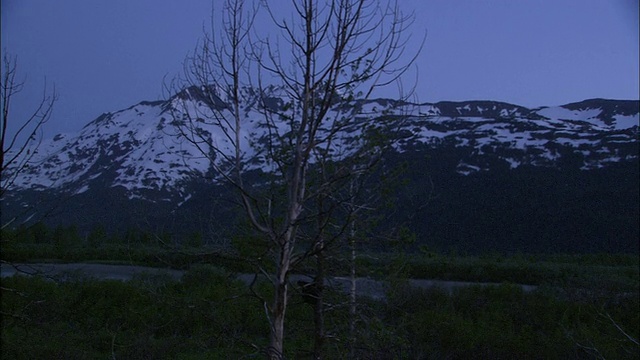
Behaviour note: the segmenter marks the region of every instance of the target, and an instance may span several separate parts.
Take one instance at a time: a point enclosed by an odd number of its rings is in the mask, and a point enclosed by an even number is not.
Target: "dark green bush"
[[[390,295],[386,315],[386,323],[393,323],[406,334],[406,341],[412,345],[410,358],[431,359],[451,358],[456,359],[554,359],[590,358],[588,343],[606,358],[629,359],[639,350],[604,314],[610,314],[615,323],[636,339],[638,335],[638,296],[620,299],[616,305],[604,306],[593,299],[577,302],[558,299],[541,291],[526,294],[520,287],[503,285],[495,287],[472,287],[455,290],[451,296],[440,290],[421,290],[404,287],[393,289]]]
[[[129,359],[172,358],[196,354],[204,357],[224,354],[239,355],[251,352],[248,339],[260,338],[266,334],[263,318],[257,303],[248,297],[236,297],[239,285],[218,274],[212,276],[199,274],[187,276],[186,283],[178,283],[168,278],[141,276],[130,282],[81,280],[65,282],[60,284],[36,278],[15,277],[3,279],[3,286],[12,291],[3,291],[2,302],[3,317],[2,326],[2,358],[43,358],[87,359],[112,357]]]

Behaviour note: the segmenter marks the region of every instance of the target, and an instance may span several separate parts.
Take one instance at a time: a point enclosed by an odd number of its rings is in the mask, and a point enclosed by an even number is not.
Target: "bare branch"
[[[24,83],[16,81],[17,67],[17,57],[11,57],[6,51],[3,57],[2,72],[0,79],[1,116],[0,123],[0,198],[4,197],[7,190],[13,186],[20,174],[25,172],[37,153],[42,140],[42,128],[51,116],[54,104],[58,99],[55,87],[49,93],[46,78],[44,83],[42,97],[35,110],[25,119],[14,119],[11,115],[11,107],[13,98],[23,89]],[[6,223],[2,224],[3,228],[15,219],[11,219]]]

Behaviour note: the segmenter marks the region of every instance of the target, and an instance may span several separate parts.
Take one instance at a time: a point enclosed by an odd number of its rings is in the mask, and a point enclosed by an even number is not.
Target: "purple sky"
[[[420,102],[434,102],[442,100],[498,100],[530,107],[563,104],[596,97],[619,99],[639,99],[638,0],[398,0],[404,12],[416,14],[414,47],[427,30],[426,44],[417,62],[419,84],[415,92]],[[12,115],[18,119],[26,114],[41,95],[45,76],[49,85],[55,83],[59,98],[51,121],[47,126],[47,134],[76,131],[102,113],[117,111],[144,100],[163,99],[163,78],[179,75],[185,55],[193,49],[210,17],[211,0],[111,0],[107,1],[73,0],[1,0],[1,48],[18,57],[19,77],[26,80],[25,90],[12,103]]]

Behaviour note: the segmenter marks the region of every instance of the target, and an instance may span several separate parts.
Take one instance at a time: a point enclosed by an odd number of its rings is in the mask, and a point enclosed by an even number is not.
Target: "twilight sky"
[[[417,62],[417,101],[434,102],[442,100],[497,100],[530,107],[559,105],[591,98],[639,99],[638,0],[398,0],[402,11],[416,15],[412,46],[417,46],[426,30],[427,36],[424,48]],[[50,123],[45,126],[47,135],[76,131],[104,112],[115,112],[144,100],[163,99],[163,77],[172,78],[180,73],[184,58],[202,35],[203,26],[208,26],[212,0],[1,0],[1,50],[18,56],[18,78],[26,81],[25,87],[12,104],[11,114],[17,120],[26,115],[41,96],[45,77],[49,85],[55,84],[59,97]],[[284,0],[268,0],[274,3]]]

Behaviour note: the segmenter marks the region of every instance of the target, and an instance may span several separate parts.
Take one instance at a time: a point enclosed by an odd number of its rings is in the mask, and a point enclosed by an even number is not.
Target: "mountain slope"
[[[498,160],[513,168],[525,165],[555,167],[565,152],[583,157],[580,168],[585,170],[603,167],[610,163],[638,160],[637,146],[639,114],[637,101],[594,100],[555,107],[544,107],[531,110],[520,106],[490,101],[444,102],[433,104],[399,104],[386,100],[376,100],[361,104],[361,122],[370,122],[383,115],[403,115],[408,119],[402,126],[407,138],[398,142],[397,151],[402,152],[415,147],[439,147],[447,144],[466,149],[468,153],[458,162],[457,171],[462,174],[491,170],[490,164]],[[194,107],[196,113],[206,115],[208,111],[202,96],[195,93],[188,96],[180,94],[167,101],[143,102],[121,111],[104,114],[88,124],[78,134],[61,134],[44,143],[31,167],[20,176],[11,190],[30,189],[56,189],[80,194],[94,184],[101,186],[124,186],[131,196],[140,196],[147,190],[168,192],[184,197],[184,182],[207,173],[210,166],[208,158],[194,145],[181,136],[175,125],[177,114],[182,114],[180,107]],[[265,163],[248,144],[252,141],[259,143],[266,130],[259,127],[260,114],[247,107],[249,122],[244,137],[247,141],[242,150],[255,168],[265,167]],[[227,152],[233,151],[219,128],[202,125],[198,130],[208,133],[220,147],[228,147]]]
[[[448,102],[413,104],[384,99],[363,102],[337,103],[328,118],[335,119],[346,113],[358,120],[338,134],[332,148],[338,159],[353,152],[359,146],[353,140],[366,125],[383,123],[388,118],[399,119],[393,151],[384,157],[389,164],[410,163],[405,176],[411,181],[397,195],[397,208],[393,221],[407,223],[424,242],[443,249],[491,249],[503,251],[554,249],[558,251],[637,251],[639,101],[592,99],[570,104],[532,109],[516,105],[491,101]],[[224,112],[230,111],[216,89],[189,88],[165,101],[143,102],[120,111],[103,114],[75,134],[60,134],[44,142],[30,167],[19,176],[3,200],[3,216],[12,216],[31,206],[41,207],[44,202],[58,204],[56,212],[45,217],[50,224],[79,224],[86,231],[99,224],[121,232],[130,227],[186,233],[206,231],[219,236],[235,221],[233,196],[213,170],[210,158],[219,161],[233,152],[232,141],[221,128],[204,122],[212,106]],[[269,172],[272,166],[262,153],[267,133],[254,93],[246,89],[242,108],[247,121],[243,126],[241,151],[246,169],[257,172]],[[189,141],[178,125],[186,122],[187,112],[194,117],[196,128],[188,128],[220,148],[218,156],[204,156],[202,145]],[[287,103],[274,92],[267,99],[267,106],[277,108]]]

